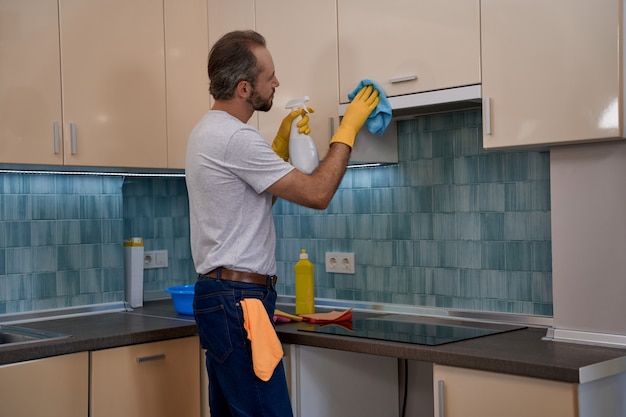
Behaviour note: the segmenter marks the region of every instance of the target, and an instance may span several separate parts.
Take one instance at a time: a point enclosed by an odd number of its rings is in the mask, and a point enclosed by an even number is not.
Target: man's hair
[[[214,44],[209,54],[208,61],[208,74],[210,82],[209,93],[217,100],[227,100],[233,98],[237,85],[242,81],[248,81],[254,89],[260,70],[256,58],[252,51],[253,47],[266,47],[266,42],[263,36],[252,30],[245,31],[235,31],[227,33]]]

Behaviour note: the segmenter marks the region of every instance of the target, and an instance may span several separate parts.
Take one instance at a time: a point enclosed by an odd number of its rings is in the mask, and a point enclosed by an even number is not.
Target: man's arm
[[[366,86],[359,92],[348,106],[345,114],[339,127],[331,140],[328,154],[315,171],[310,176],[295,169],[270,186],[267,190],[273,195],[303,206],[315,209],[326,209],[338,187],[345,172],[356,135],[379,102],[378,91],[371,86]]]
[[[303,173],[295,169],[270,186],[268,190],[271,194],[297,204],[311,208],[322,210],[327,208],[339,185],[344,175],[351,151],[350,147],[342,143],[335,143],[330,146],[328,154],[313,173],[309,175]]]

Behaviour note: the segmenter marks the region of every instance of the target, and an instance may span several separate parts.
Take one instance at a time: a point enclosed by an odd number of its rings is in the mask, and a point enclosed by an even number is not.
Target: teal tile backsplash
[[[7,313],[47,309],[123,300],[123,258],[119,249],[122,233],[122,177],[2,173],[0,177],[0,313]]]
[[[482,150],[480,110],[467,110],[422,116],[398,122],[400,162],[396,165],[348,170],[330,206],[325,211],[316,211],[279,200],[273,208],[277,234],[278,293],[294,295],[293,267],[301,248],[306,248],[316,267],[316,297],[324,298],[542,315],[552,316],[549,156],[548,152],[503,152]],[[124,300],[124,289],[122,240],[135,236],[143,237],[146,250],[168,249],[168,268],[144,271],[144,290],[147,297],[162,296],[166,287],[194,282],[195,274],[190,256],[188,206],[184,178],[0,173],[0,314]],[[324,270],[324,254],[328,251],[352,251],[356,253],[356,275],[327,274]]]
[[[150,269],[144,271],[144,292],[147,298],[163,296],[163,290],[171,286],[189,284],[195,281],[196,276],[191,258],[191,252],[189,238],[189,218],[186,186],[183,178],[159,178],[127,177],[124,182],[123,195],[124,236],[131,237],[143,237],[145,250],[168,250],[168,268]]]
[[[300,248],[305,248],[316,267],[316,296],[350,300],[542,315],[552,316],[549,152],[519,152],[487,151],[482,148],[481,110],[465,110],[423,116],[398,122],[400,164],[386,167],[349,170],[328,209],[320,213],[279,200],[274,207],[278,238],[277,258],[280,277],[279,292],[294,295],[292,268]],[[323,270],[326,251],[354,251],[356,258],[356,275],[328,274]]]

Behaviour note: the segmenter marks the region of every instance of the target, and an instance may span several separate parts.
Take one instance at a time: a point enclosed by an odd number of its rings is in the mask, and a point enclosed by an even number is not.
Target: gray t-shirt
[[[276,274],[275,251],[276,239],[272,211],[272,195],[265,190],[295,168],[276,155],[259,131],[225,112],[212,110],[205,114],[192,131],[187,145],[186,164],[186,181],[189,197],[191,249],[196,271],[202,275],[219,266],[226,268],[271,275]]]

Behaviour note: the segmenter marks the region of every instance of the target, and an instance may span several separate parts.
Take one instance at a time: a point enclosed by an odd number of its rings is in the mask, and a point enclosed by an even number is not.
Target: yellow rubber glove
[[[297,124],[298,132],[308,135],[310,132],[309,121],[309,117],[307,113],[304,109],[297,109],[289,113],[282,121],[276,136],[272,143],[272,147],[276,154],[284,160],[289,161],[289,140],[292,122],[299,116],[303,117]],[[307,107],[309,113],[313,113],[315,109]]]
[[[357,133],[365,123],[370,114],[377,106],[379,102],[378,91],[371,84],[362,88],[347,107],[341,123],[330,142],[331,143],[338,142],[346,144],[352,148],[356,137]]]

